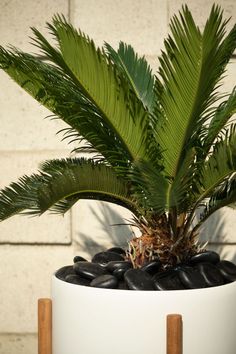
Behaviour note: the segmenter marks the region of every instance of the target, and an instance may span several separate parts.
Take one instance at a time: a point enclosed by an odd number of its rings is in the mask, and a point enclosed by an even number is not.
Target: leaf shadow
[[[201,226],[199,235],[199,239],[201,243],[209,242],[206,248],[210,250],[213,250],[220,254],[221,259],[226,259],[236,263],[236,237],[233,236],[234,231],[233,222],[233,215],[230,214],[230,208],[225,209],[224,210],[220,210],[212,214],[208,220]],[[227,209],[229,210],[227,214]]]
[[[74,243],[74,247],[76,252],[84,252],[90,255],[94,255],[98,252],[103,251],[110,247],[114,246],[118,246],[123,248],[127,248],[128,242],[133,235],[135,230],[129,224],[132,220],[126,220],[118,211],[113,208],[109,208],[109,203],[103,202],[99,202],[99,209],[91,204],[89,204],[87,213],[88,217],[87,223],[93,219],[97,221],[96,222],[98,229],[96,230],[88,226],[88,232],[82,231],[77,232],[75,237],[73,241]],[[98,236],[94,235],[97,231]]]

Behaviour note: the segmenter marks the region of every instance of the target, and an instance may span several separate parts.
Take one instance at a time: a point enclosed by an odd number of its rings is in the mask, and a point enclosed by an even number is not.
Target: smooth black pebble
[[[79,276],[80,275],[74,274],[70,274],[66,276],[65,281],[73,284],[80,285],[89,286],[90,284],[90,280],[84,278]]]
[[[82,261],[88,261],[86,259],[80,256],[75,256],[73,260],[74,263]]]
[[[122,269],[127,270],[131,268],[132,267],[132,263],[128,261],[109,261],[111,262],[107,263],[106,268],[108,271],[112,272],[118,269]]]
[[[75,274],[75,272],[73,268],[73,266],[69,265],[70,266],[65,266],[56,271],[55,275],[58,279],[63,280],[65,280],[66,276],[71,274]]]
[[[151,275],[152,275],[156,274],[159,270],[161,265],[160,261],[156,260],[158,261],[151,261],[142,266],[141,269],[142,270],[146,272]]]
[[[220,261],[220,257],[219,254],[213,251],[206,251],[197,254],[191,257],[189,263],[193,265],[199,263],[205,262],[215,264],[219,262]]]
[[[90,284],[91,287],[104,288],[110,289],[114,289],[118,287],[118,280],[115,276],[107,274],[99,276],[92,280],[92,281]]]
[[[79,275],[87,279],[88,279],[92,280],[101,275],[108,274],[108,273],[100,264],[87,262],[82,262],[82,261],[74,264],[74,271]]]
[[[214,264],[210,263],[199,263],[196,267],[199,271],[202,276],[203,276],[206,283],[208,287],[219,286],[224,284],[224,279],[221,273],[217,267]]]
[[[125,281],[124,280],[120,280],[118,284],[118,289],[123,290],[129,290],[129,289]]]
[[[223,277],[227,282],[231,282],[236,281],[236,266],[235,264],[231,262],[226,260],[221,260],[217,265],[217,267]]]
[[[123,249],[119,247],[113,247],[108,249],[107,248],[107,252],[112,252],[117,253],[123,255],[127,254],[125,253],[127,252]]]
[[[130,290],[154,290],[154,283],[150,275],[147,273],[139,269],[130,269],[126,271],[124,275],[124,279],[127,285]]]
[[[112,273],[118,280],[122,280],[124,277],[124,275],[127,270],[123,269],[117,269]]]
[[[124,274],[128,269],[132,268],[132,263],[128,261],[112,261],[107,264],[106,269],[110,272],[119,280],[123,279]]]
[[[171,271],[166,271],[159,273],[156,274],[153,278],[156,290],[181,290],[185,289],[185,288],[178,275],[178,272],[173,270],[169,270]]]
[[[106,264],[111,261],[123,261],[124,259],[124,258],[121,254],[114,252],[100,252],[96,254],[95,254],[93,258],[92,259],[92,263]]]
[[[178,275],[185,288],[194,289],[207,287],[207,284],[204,278],[197,269],[193,268],[186,267],[178,271]]]

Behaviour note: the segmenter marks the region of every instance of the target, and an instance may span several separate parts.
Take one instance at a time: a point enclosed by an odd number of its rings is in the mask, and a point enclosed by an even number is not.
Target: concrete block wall
[[[106,203],[80,201],[70,214],[64,217],[46,215],[40,218],[31,218],[15,217],[0,225],[0,354],[37,354],[37,326],[36,310],[38,298],[50,296],[50,276],[54,270],[65,264],[70,264],[74,255],[78,253],[87,257],[99,249],[115,244],[126,244],[133,230],[126,226],[111,226],[122,221],[122,217],[129,218],[131,214],[123,208],[112,206]],[[116,47],[120,40],[132,44],[140,55],[145,55],[155,71],[158,66],[157,57],[160,53],[163,41],[168,32],[168,23],[171,16],[180,9],[182,1],[178,0],[42,0],[35,2],[28,0],[18,1],[1,0],[0,25],[0,43],[5,46],[9,43],[28,51],[37,51],[29,43],[30,27],[34,26],[46,33],[45,24],[56,13],[63,13],[74,25],[79,27],[94,39],[97,45],[102,45],[104,40]],[[19,88],[4,73],[0,71],[0,120],[1,124],[0,137],[0,189],[23,174],[36,171],[39,162],[50,158],[69,156],[71,149],[66,143],[60,141],[61,136],[56,136],[56,132],[66,126],[62,122],[43,118],[50,113]],[[201,236],[210,235],[211,246],[221,251],[227,259],[236,259],[236,237],[234,233],[236,214],[228,208],[212,217]],[[186,0],[198,22],[202,26],[214,1],[208,0]],[[231,24],[236,21],[236,2],[232,0],[222,0],[217,2],[224,7],[226,16],[232,16]],[[235,85],[236,65],[234,59],[229,68],[229,74],[225,82],[225,89],[230,90]]]

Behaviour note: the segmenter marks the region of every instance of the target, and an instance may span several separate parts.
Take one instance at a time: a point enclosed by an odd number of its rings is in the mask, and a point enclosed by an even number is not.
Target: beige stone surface
[[[35,27],[45,34],[48,33],[46,26],[46,22],[50,21],[53,15],[57,13],[63,13],[67,18],[69,9],[68,0],[42,0],[38,1],[26,0],[21,1],[15,0],[1,0],[0,25],[1,45],[6,45],[10,44],[19,47],[23,50],[37,51],[30,43],[32,39],[28,38],[32,35],[31,27]]]
[[[0,104],[1,108],[0,115],[1,126],[0,137],[0,151],[17,150],[34,150],[59,149],[68,148],[68,145],[66,141],[62,142],[63,134],[55,134],[60,130],[67,127],[67,124],[58,120],[47,118],[51,113],[51,112],[42,106],[27,93],[8,77],[2,70],[0,73],[0,86],[1,90],[0,97]]]
[[[53,149],[66,147],[66,142],[60,143],[60,137],[56,137],[56,132],[67,126],[61,122],[57,121],[44,120],[50,113],[47,109],[43,108],[26,93],[7,77],[6,73],[0,72],[0,89],[1,87],[0,102],[1,109],[0,116],[1,125],[0,140],[0,150],[43,149]],[[44,0],[36,1],[26,0],[22,1],[14,0],[1,0],[0,23],[0,44],[5,46],[10,44],[30,52],[37,52],[36,47],[30,45],[32,33],[30,27],[34,26],[45,34],[49,32],[45,27],[46,21],[50,21],[54,13],[63,13],[68,17],[68,0],[54,0],[50,1]]]
[[[37,344],[37,335],[35,334],[4,334],[0,334],[0,354],[36,354],[38,349]]]
[[[28,243],[71,243],[71,237],[70,212],[62,216],[50,215],[47,213],[40,217],[30,217],[16,216],[7,220],[0,224],[0,244],[4,242],[13,242],[17,243],[21,242]],[[69,151],[49,151],[39,152],[2,152],[0,155],[0,164],[2,173],[0,175],[0,188],[3,188],[13,182],[17,181],[19,177],[25,174],[31,175],[30,174],[37,171],[39,163],[45,160],[70,156],[69,155]]]
[[[153,74],[156,74],[159,78],[159,73],[158,75],[157,71],[159,67],[159,61],[158,56],[160,55],[156,55],[148,56],[146,55],[145,57],[152,70]]]
[[[167,12],[166,1],[160,0],[123,0],[117,1],[105,0],[101,1],[93,0],[71,0],[71,20],[74,25],[78,27],[87,34],[92,37],[97,45],[102,46],[105,41],[115,47],[117,47],[120,40],[132,45],[139,54],[144,54],[151,55],[159,53],[167,30]]]
[[[236,225],[235,221],[236,217],[236,210],[228,207],[226,207],[217,211],[211,215],[207,221],[203,225],[201,229],[201,238],[203,242],[208,241],[216,243],[228,243],[232,244],[233,242],[236,246],[236,234],[235,229]]]
[[[6,245],[0,247],[0,282],[1,286],[0,297],[0,333],[36,333],[37,329],[37,302],[38,298],[50,297],[50,292],[51,276],[54,271],[65,265],[71,264],[73,259],[73,248],[69,246],[10,246]]]

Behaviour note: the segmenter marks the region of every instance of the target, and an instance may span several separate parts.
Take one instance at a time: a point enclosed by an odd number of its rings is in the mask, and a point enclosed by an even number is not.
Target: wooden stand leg
[[[51,299],[39,299],[38,302],[38,354],[52,354],[52,303]]]
[[[169,314],[171,315],[167,315],[167,347],[167,354],[183,354],[182,339],[182,316],[178,314]]]

